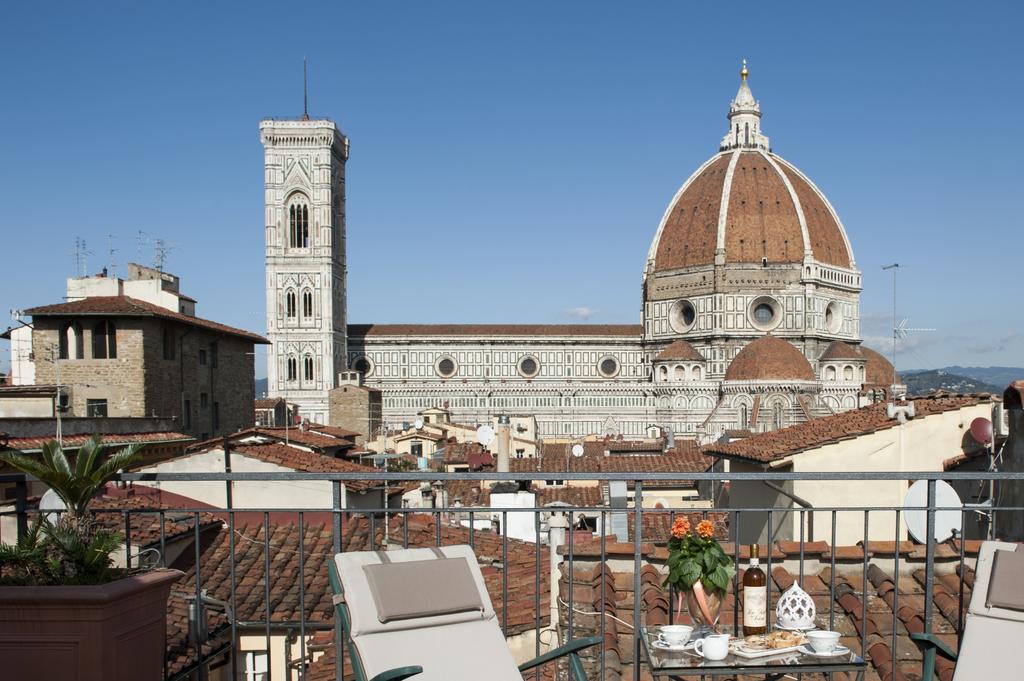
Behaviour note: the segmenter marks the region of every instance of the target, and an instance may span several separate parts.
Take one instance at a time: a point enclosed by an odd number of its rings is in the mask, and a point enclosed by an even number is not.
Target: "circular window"
[[[367,376],[373,373],[373,365],[370,359],[365,356],[359,356],[352,363],[352,369],[361,373]]]
[[[609,378],[616,376],[619,371],[619,364],[617,359],[612,356],[606,356],[601,359],[598,364],[598,369],[602,376]]]
[[[694,325],[696,318],[696,310],[693,304],[687,300],[679,300],[671,305],[669,312],[669,322],[671,327],[678,333],[684,333],[690,330]]]
[[[842,317],[840,311],[839,303],[833,301],[827,305],[825,313],[825,325],[828,332],[834,334],[839,333],[842,326]]]
[[[520,359],[517,367],[520,374],[527,378],[531,378],[537,375],[540,369],[539,364],[536,358],[531,356],[525,356]]]
[[[455,361],[452,357],[446,356],[441,358],[436,362],[435,367],[436,372],[443,378],[448,378],[454,375],[457,370],[457,365]]]
[[[768,297],[760,297],[753,300],[749,309],[749,315],[752,325],[760,330],[766,331],[775,328],[780,322],[782,317],[780,304],[775,299]]]

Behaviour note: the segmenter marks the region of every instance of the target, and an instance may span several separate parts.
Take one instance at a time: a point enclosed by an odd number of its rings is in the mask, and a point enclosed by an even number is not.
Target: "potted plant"
[[[662,586],[671,586],[676,590],[679,600],[678,611],[682,611],[682,601],[685,596],[689,613],[697,626],[693,636],[705,635],[715,630],[728,587],[735,573],[735,568],[715,537],[715,525],[709,520],[705,519],[699,522],[692,532],[689,520],[681,516],[676,519],[671,528],[668,544],[669,554],[667,564],[668,574]]]
[[[0,647],[3,651],[3,672],[11,678],[134,680],[163,679],[167,602],[172,583],[181,575],[178,571],[162,570],[135,573],[114,567],[111,553],[119,547],[123,537],[98,525],[88,505],[116,473],[136,461],[141,445],[132,445],[106,456],[105,448],[95,435],[80,446],[73,466],[56,440],[43,446],[41,460],[16,452],[0,452],[0,461],[40,480],[59,496],[68,508],[55,520],[40,516],[16,545],[0,546]]]

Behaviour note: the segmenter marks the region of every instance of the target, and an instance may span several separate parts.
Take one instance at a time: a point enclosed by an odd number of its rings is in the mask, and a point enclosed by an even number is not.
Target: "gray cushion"
[[[378,620],[382,623],[393,621],[472,611],[482,613],[483,607],[466,559],[460,557],[411,561],[396,563],[366,564],[363,568],[376,607]]]
[[[986,606],[1012,609],[1020,611],[1024,609],[1024,551],[1017,550],[1013,551],[1003,549],[995,551],[987,593]]]

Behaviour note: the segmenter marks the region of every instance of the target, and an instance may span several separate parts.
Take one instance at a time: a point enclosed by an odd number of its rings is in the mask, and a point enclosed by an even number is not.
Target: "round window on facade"
[[[684,333],[692,329],[696,320],[696,310],[694,304],[687,300],[679,300],[671,305],[669,312],[669,323],[673,330],[679,333]]]
[[[373,371],[373,365],[370,359],[365,356],[359,356],[352,363],[352,369],[361,373],[365,376],[371,375]]]
[[[606,356],[601,359],[598,364],[598,368],[601,375],[607,378],[615,377],[618,373],[620,368],[618,361],[614,356]]]
[[[457,370],[457,365],[455,361],[452,357],[446,356],[438,360],[435,365],[435,369],[439,376],[443,378],[448,378],[454,375]]]
[[[534,377],[538,374],[540,369],[538,360],[532,356],[525,356],[520,359],[517,367],[518,371],[523,377],[530,378]]]
[[[754,299],[751,304],[749,310],[750,321],[754,327],[765,331],[773,329],[781,322],[782,316],[781,306],[777,300],[764,296]]]
[[[842,326],[842,317],[839,304],[833,301],[827,305],[825,313],[825,325],[828,332],[834,334],[839,333]]]

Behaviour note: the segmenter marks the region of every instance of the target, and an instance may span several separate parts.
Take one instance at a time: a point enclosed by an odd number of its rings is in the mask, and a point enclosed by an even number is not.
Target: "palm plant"
[[[8,464],[48,485],[66,503],[67,511],[54,523],[43,517],[34,524],[32,530],[14,546],[0,546],[0,569],[6,568],[6,578],[28,583],[93,583],[107,581],[112,563],[110,554],[121,541],[117,533],[96,527],[89,506],[90,502],[119,471],[131,465],[137,460],[142,444],[131,444],[105,458],[106,448],[95,434],[80,447],[72,467],[59,442],[52,441],[43,446],[41,460],[16,452],[0,452],[0,461]]]

